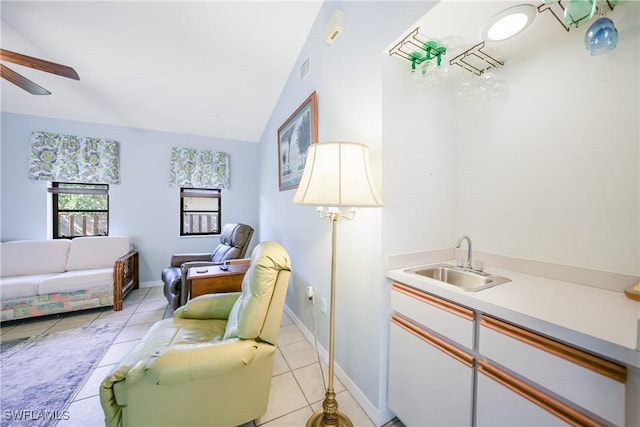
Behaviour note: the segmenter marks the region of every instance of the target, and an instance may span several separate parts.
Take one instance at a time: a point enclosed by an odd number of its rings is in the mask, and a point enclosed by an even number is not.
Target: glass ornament
[[[589,50],[591,55],[599,55],[615,49],[618,41],[618,32],[612,20],[606,17],[600,17],[590,26],[585,34],[585,45],[587,50]]]
[[[564,21],[567,27],[573,26],[577,27],[581,24],[591,19],[596,12],[597,4],[597,0],[569,0],[564,12]]]

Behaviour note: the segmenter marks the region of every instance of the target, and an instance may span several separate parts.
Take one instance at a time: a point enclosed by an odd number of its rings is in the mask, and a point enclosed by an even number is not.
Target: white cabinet
[[[389,406],[406,426],[463,426],[472,424],[474,357],[461,346],[445,338],[429,327],[433,326],[441,332],[446,330],[466,343],[473,343],[473,312],[458,306],[450,307],[451,303],[433,297],[399,284],[394,284],[392,303],[393,312],[390,326],[389,383]]]
[[[592,354],[483,314],[480,318],[479,351],[486,363],[480,362],[480,371],[487,370],[498,373],[497,378],[504,378],[507,385],[535,401],[549,410],[569,420],[584,418],[584,422],[598,424],[598,419],[617,425],[625,425],[625,392],[626,368],[620,365]],[[527,381],[521,382],[513,376],[502,372],[508,370]],[[504,369],[494,368],[501,365]]]
[[[488,426],[627,425],[636,418],[625,414],[629,401],[626,367],[599,356],[441,298],[415,288],[393,282],[391,294],[391,322],[390,329],[388,406],[406,426],[457,425]]]
[[[391,302],[392,311],[426,326],[431,330],[468,349],[473,349],[474,326],[475,313],[470,309],[402,284],[396,282],[392,283]]]
[[[459,426],[470,425],[472,418],[473,370],[472,358],[466,363],[454,357],[430,338],[424,330],[417,333],[401,323],[393,322],[391,326],[390,337],[391,344],[389,382],[389,406],[406,426]]]
[[[512,427],[528,426],[532,427],[547,426],[564,426],[569,424],[530,400],[515,392],[511,388],[480,371],[477,379],[476,416],[476,427],[497,427],[501,426]]]

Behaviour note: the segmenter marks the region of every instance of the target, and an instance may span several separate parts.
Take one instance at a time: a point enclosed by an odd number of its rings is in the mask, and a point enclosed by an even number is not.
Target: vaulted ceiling
[[[2,79],[0,104],[2,111],[131,127],[255,142],[259,140],[322,5],[322,0],[294,0],[118,1],[46,1],[0,0],[2,48],[73,67],[81,77],[76,81],[18,65],[4,64],[51,91],[51,95],[35,96]],[[490,18],[506,8],[523,3],[538,6],[541,2],[534,0],[487,0],[477,1],[441,0],[423,17],[417,17],[416,25],[424,37],[444,41],[448,47],[446,62],[481,41],[481,29]],[[485,51],[507,63],[554,44],[558,38],[567,37],[567,32],[549,11],[538,15],[526,31],[510,40],[487,44]],[[616,21],[631,18],[615,10]],[[572,32],[585,33],[586,25]],[[584,44],[576,43],[576,49],[584,50]]]
[[[73,67],[81,78],[77,81],[14,64],[4,63],[15,71],[51,91],[52,95],[34,96],[2,78],[1,111],[49,117],[255,142],[259,140],[321,6],[321,1],[1,1],[0,10],[2,19],[1,48]]]

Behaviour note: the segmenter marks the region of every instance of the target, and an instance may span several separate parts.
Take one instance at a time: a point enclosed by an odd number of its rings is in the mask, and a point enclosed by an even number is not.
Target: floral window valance
[[[62,182],[120,184],[119,159],[119,145],[117,141],[91,137],[85,137],[37,131],[31,133],[30,144],[29,179]]]
[[[170,172],[170,185],[174,187],[212,188],[229,188],[229,153],[209,150],[202,150],[191,148],[173,147],[171,155]]]

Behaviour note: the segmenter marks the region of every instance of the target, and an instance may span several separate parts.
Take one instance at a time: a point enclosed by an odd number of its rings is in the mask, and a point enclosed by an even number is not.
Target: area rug
[[[24,339],[9,340],[1,343],[0,362],[1,401],[0,426],[51,426],[62,420],[69,419],[67,408],[94,368],[104,355],[123,327],[122,325],[106,324],[79,328],[58,332],[47,333]]]

